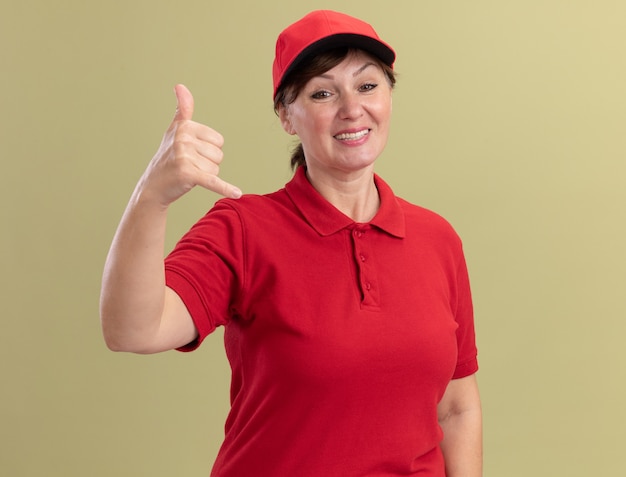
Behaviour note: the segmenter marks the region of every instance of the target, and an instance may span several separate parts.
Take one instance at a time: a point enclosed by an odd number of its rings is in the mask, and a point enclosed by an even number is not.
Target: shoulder
[[[232,210],[240,214],[249,215],[247,214],[257,215],[284,207],[288,204],[288,199],[284,188],[268,194],[245,194],[241,197],[237,199],[224,198],[217,201],[211,211],[226,210]]]
[[[396,198],[406,217],[413,225],[428,225],[450,231],[455,233],[454,229],[450,222],[445,217],[434,211],[425,207],[414,204],[402,198],[398,197]]]
[[[294,211],[293,205],[289,199],[284,188],[274,192],[262,195],[252,194],[246,194],[238,199],[225,198],[218,200],[207,214],[207,217],[227,217],[240,223],[243,228],[271,227],[280,222],[289,221],[292,216]]]
[[[461,238],[451,223],[444,217],[438,213],[425,207],[414,204],[404,199],[397,197],[398,203],[403,210],[406,221],[407,235],[411,235],[418,234],[423,237],[425,235],[436,240],[448,242],[455,245],[461,246]]]
[[[179,244],[186,244],[190,247],[211,250],[220,250],[223,255],[225,250],[236,251],[241,254],[253,243],[257,243],[269,240],[264,238],[277,233],[286,221],[283,217],[287,215],[279,210],[284,208],[281,191],[265,195],[247,194],[238,199],[223,198],[216,201],[213,205],[190,229],[179,241]]]

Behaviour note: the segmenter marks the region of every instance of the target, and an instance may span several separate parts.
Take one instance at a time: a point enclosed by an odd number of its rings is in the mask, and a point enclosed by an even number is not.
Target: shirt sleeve
[[[224,325],[229,321],[233,307],[244,281],[243,262],[243,241],[244,237],[242,223],[237,212],[226,200],[220,201],[181,238],[164,262],[166,286],[172,289],[180,296],[191,315],[199,335],[195,341],[179,349],[179,351],[191,351],[197,348],[207,336],[219,326]]]
[[[457,337],[458,357],[453,379],[462,378],[475,373],[478,369],[477,351],[475,333],[473,306],[469,279],[466,262],[462,254],[457,270],[456,291],[455,316],[458,326],[456,333]]]

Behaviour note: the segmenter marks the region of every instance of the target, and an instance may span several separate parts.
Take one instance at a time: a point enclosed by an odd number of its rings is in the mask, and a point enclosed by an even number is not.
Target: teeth
[[[370,130],[366,129],[355,133],[344,133],[336,135],[335,138],[339,140],[355,140],[360,138],[368,134]]]

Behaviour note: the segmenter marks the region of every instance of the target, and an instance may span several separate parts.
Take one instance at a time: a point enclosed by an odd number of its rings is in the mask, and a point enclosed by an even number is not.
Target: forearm
[[[443,417],[440,421],[444,436],[441,446],[446,466],[446,477],[482,477],[482,417],[480,407],[456,413],[452,413]]]
[[[135,350],[141,346],[141,342],[157,332],[163,310],[165,289],[163,262],[164,243],[167,209],[155,201],[151,201],[143,194],[140,184],[133,194],[119,225],[106,260],[102,283],[100,310],[104,337],[108,346],[115,350]]]

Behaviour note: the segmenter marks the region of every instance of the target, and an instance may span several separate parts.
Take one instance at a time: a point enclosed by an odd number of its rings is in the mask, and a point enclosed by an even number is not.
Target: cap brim
[[[306,47],[290,64],[283,74],[281,83],[276,90],[278,90],[284,81],[289,75],[293,71],[304,61],[309,57],[323,52],[337,48],[355,48],[363,50],[371,54],[379,59],[389,67],[393,67],[396,55],[392,48],[382,42],[373,38],[357,34],[335,34],[321,39]]]

